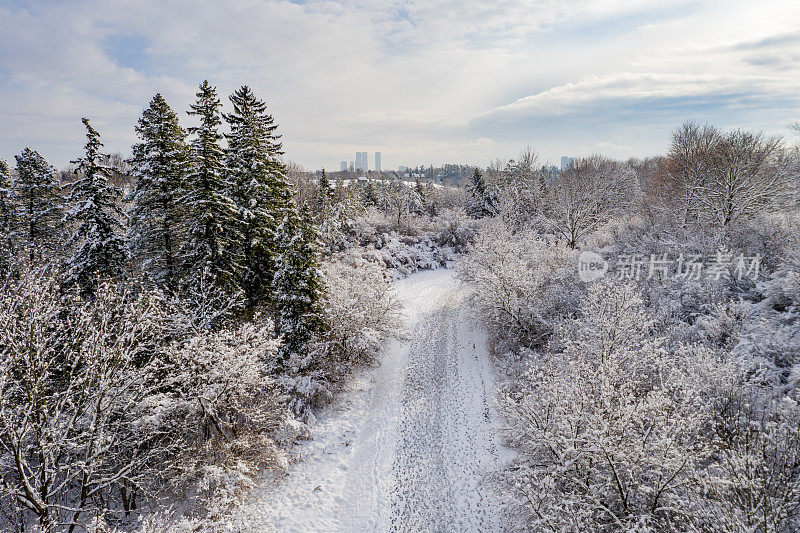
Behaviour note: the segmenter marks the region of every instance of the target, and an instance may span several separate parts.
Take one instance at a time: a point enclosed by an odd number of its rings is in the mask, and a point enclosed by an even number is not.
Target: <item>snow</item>
[[[300,460],[291,466],[285,479],[267,482],[246,503],[234,522],[236,531],[270,532],[399,531],[498,531],[503,506],[490,477],[510,461],[513,453],[502,445],[499,435],[502,422],[495,408],[493,375],[483,331],[475,325],[465,304],[465,292],[448,269],[419,273],[395,283],[394,290],[406,309],[407,340],[394,341],[385,350],[378,366],[359,371],[333,404],[322,412],[312,432],[313,439],[292,450]]]

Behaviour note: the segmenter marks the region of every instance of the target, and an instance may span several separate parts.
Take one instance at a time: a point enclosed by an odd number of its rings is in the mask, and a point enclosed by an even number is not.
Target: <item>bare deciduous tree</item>
[[[700,204],[718,225],[726,228],[746,217],[763,213],[784,207],[798,192],[792,186],[796,181],[796,170],[779,137],[765,138],[762,134],[736,130],[723,136],[716,145],[706,181],[703,185],[700,196]]]
[[[552,187],[548,201],[547,213],[552,221],[554,231],[563,238],[568,246],[574,249],[584,235],[609,220],[612,216],[625,210],[634,200],[638,192],[638,186],[634,174],[625,166],[600,156],[592,156],[576,160],[572,166],[559,175]]]

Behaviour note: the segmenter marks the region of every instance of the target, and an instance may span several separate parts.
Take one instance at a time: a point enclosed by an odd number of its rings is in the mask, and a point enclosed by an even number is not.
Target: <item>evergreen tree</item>
[[[161,94],[156,94],[139,120],[136,131],[142,142],[133,146],[133,163],[136,182],[130,197],[132,204],[129,214],[129,245],[134,257],[141,261],[143,270],[160,286],[173,293],[177,290],[180,277],[179,253],[183,235],[180,203],[188,161],[188,150],[185,142],[186,134],[179,124],[178,116],[168,105]]]
[[[276,133],[277,125],[267,110],[265,102],[257,99],[250,88],[246,84],[229,97],[233,106],[233,113],[224,115],[232,130],[228,136],[227,164],[232,176],[232,197],[237,207],[239,235],[239,254],[243,260],[239,281],[251,307],[268,299],[277,245],[276,229],[286,217],[294,214],[294,205],[286,175],[286,170],[280,160],[282,146]]]
[[[74,250],[67,264],[66,286],[79,285],[84,292],[91,292],[98,276],[117,277],[122,275],[127,258],[127,250],[120,221],[124,215],[120,208],[121,190],[108,182],[112,170],[100,162],[108,157],[100,153],[101,143],[99,134],[90,124],[87,118],[81,119],[88,132],[84,157],[71,162],[76,165],[77,180],[70,185],[72,189],[69,199],[71,206],[65,219],[74,225],[74,231],[67,244]]]
[[[474,218],[480,218],[497,215],[497,205],[498,201],[495,193],[487,185],[480,169],[476,168],[473,175],[472,179],[467,188],[467,197],[465,209],[468,215]]]
[[[240,261],[236,245],[239,238],[236,205],[230,196],[231,186],[223,160],[223,150],[220,144],[222,137],[218,130],[221,124],[220,103],[214,87],[204,80],[196,94],[197,100],[187,114],[200,117],[200,126],[188,128],[194,138],[191,144],[188,171],[186,177],[186,193],[182,200],[186,225],[186,237],[182,251],[182,271],[187,279],[196,280],[203,278],[211,278],[215,284],[230,293],[237,292],[236,275],[240,268]]]
[[[322,326],[321,301],[324,290],[319,269],[319,237],[309,209],[304,207],[299,216],[288,212],[276,232],[277,252],[275,259],[275,271],[272,283],[273,295],[273,305],[275,310],[277,331],[284,336],[284,344],[281,350],[285,358],[294,353],[298,353],[304,345]]]
[[[15,212],[11,186],[12,186],[10,173],[8,165],[4,160],[0,159],[0,278],[10,275],[13,267],[14,249],[12,235],[15,217]]]
[[[413,192],[410,194],[409,199],[410,203],[409,208],[410,211],[416,214],[421,214],[424,212],[427,201],[427,197],[426,192],[419,178],[416,178]]]
[[[428,182],[425,187],[424,199],[425,201],[425,207],[428,214],[433,217],[439,215],[439,207],[437,203],[437,197],[435,188],[433,182]]]
[[[317,203],[319,212],[323,214],[330,201],[333,194],[333,190],[329,179],[323,167],[318,183],[319,189],[318,194],[319,194]]]
[[[32,265],[46,255],[51,256],[57,252],[62,243],[62,229],[63,210],[58,179],[55,169],[36,151],[27,148],[19,155],[15,156],[17,168],[17,177],[12,188],[16,206],[14,235],[20,249],[20,253],[24,253]]]
[[[374,207],[379,205],[380,199],[379,191],[377,189],[375,185],[372,181],[368,181],[368,182],[364,190],[364,205],[367,207]]]

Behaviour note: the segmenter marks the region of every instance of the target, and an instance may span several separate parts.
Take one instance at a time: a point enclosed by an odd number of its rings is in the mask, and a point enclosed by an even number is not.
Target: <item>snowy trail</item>
[[[500,420],[493,404],[494,384],[484,333],[474,325],[464,302],[464,293],[450,270],[418,273],[395,284],[396,295],[404,303],[409,340],[392,342],[383,353],[379,366],[360,371],[334,405],[324,411],[312,432],[314,439],[294,450],[302,455],[302,461],[291,467],[288,478],[261,488],[237,519],[237,530],[258,532],[465,531],[499,531],[502,506],[486,476],[500,468],[511,456],[498,437]]]

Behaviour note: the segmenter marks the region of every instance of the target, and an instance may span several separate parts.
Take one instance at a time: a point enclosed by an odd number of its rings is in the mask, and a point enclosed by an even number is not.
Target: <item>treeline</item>
[[[103,154],[99,132],[84,118],[87,142],[66,180],[35,150],[28,148],[15,157],[16,166],[0,165],[0,480],[0,525],[20,530],[71,531],[121,526],[143,508],[157,514],[162,497],[194,502],[191,511],[211,525],[262,469],[286,467],[285,447],[300,433],[312,407],[329,399],[336,384],[355,365],[369,359],[395,330],[396,309],[381,273],[373,265],[321,264],[321,240],[311,207],[295,203],[296,188],[290,183],[275,120],[247,85],[230,96],[231,111],[225,114],[215,88],[203,81],[188,112],[196,124],[185,129],[160,93],[154,97],[134,128],[139,139],[128,162]]]
[[[110,168],[97,131],[83,118],[88,135],[84,155],[73,162],[75,179],[59,186],[56,172],[39,153],[27,147],[16,159],[16,176],[12,183],[7,165],[3,174],[3,193],[0,206],[6,275],[25,264],[34,267],[47,263],[62,271],[64,288],[78,287],[87,296],[101,279],[140,278],[169,294],[179,296],[201,283],[212,284],[233,299],[239,298],[242,311],[268,308],[286,339],[287,349],[296,350],[314,329],[313,320],[321,293],[314,228],[310,216],[295,207],[274,120],[247,85],[230,96],[233,112],[224,114],[215,88],[204,81],[188,114],[197,118],[199,125],[183,129],[176,114],[158,93],[135,126],[140,142],[133,146],[133,156],[129,161],[134,184],[127,198],[111,178],[120,171]],[[229,133],[220,132],[223,120],[229,127]]]
[[[468,186],[467,212],[476,218],[499,215],[516,224],[529,223],[538,224],[541,230],[556,235],[573,249],[590,233],[614,217],[635,206],[646,206],[648,217],[670,231],[679,232],[698,227],[721,228],[730,233],[760,215],[792,205],[798,198],[798,150],[786,145],[780,138],[741,130],[722,132],[712,126],[688,122],[673,132],[669,151],[666,155],[643,160],[616,161],[599,155],[577,158],[569,168],[557,173],[538,166],[536,154],[528,146],[517,159],[503,164],[497,162],[484,171],[476,169]]]

